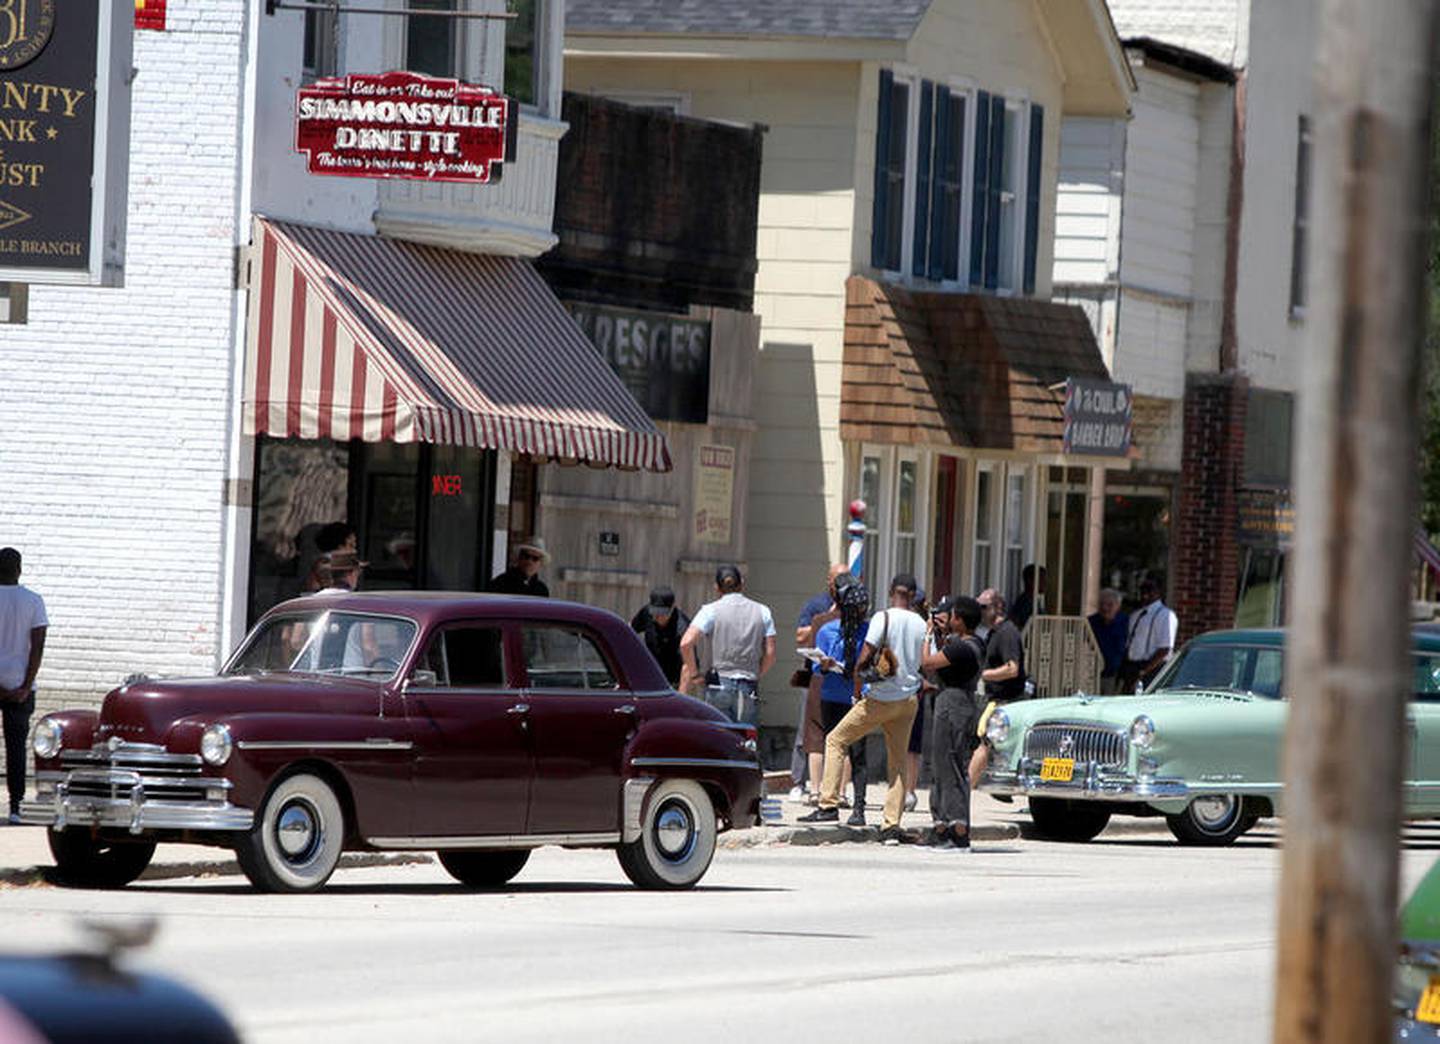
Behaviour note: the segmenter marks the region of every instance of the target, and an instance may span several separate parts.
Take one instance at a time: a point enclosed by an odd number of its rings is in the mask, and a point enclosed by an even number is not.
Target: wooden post
[[[1098,610],[1099,602],[1099,593],[1103,585],[1102,580],[1103,534],[1105,508],[1106,472],[1102,466],[1095,466],[1090,469],[1087,502],[1087,530],[1081,612],[1087,616]]]
[[[1408,579],[1414,526],[1418,395],[1420,389],[1435,5],[1427,0],[1322,0],[1315,82],[1308,335],[1301,399],[1296,493],[1297,522],[1287,688],[1292,699],[1285,755],[1285,832],[1279,914],[1279,949],[1274,1039],[1285,1044],[1363,1044],[1390,1040],[1390,986],[1396,957],[1397,874],[1402,778],[1410,755],[1404,729],[1409,679]]]

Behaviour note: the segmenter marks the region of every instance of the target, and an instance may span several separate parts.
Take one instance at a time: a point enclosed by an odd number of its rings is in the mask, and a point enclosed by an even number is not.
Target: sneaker
[[[864,827],[866,823],[864,808],[856,808],[847,819],[846,824],[852,827]]]
[[[19,826],[24,824],[19,811],[9,813],[8,824],[14,826]]]
[[[798,822],[805,823],[815,823],[838,822],[839,818],[838,808],[826,808],[820,807],[809,813],[798,817]]]
[[[911,791],[906,794],[904,801],[904,811],[909,812],[916,810],[918,802],[918,796],[916,792]]]
[[[882,844],[888,847],[892,847],[911,842],[910,838],[899,826],[882,828],[879,837]]]
[[[805,792],[803,787],[797,785],[791,788],[788,794],[788,800],[793,803],[801,803],[805,798]]]
[[[968,852],[971,848],[969,835],[957,836],[948,833],[939,836],[931,847],[936,851],[947,852]]]
[[[815,791],[810,791],[806,793],[803,803],[811,807],[818,807],[819,801],[819,793]]]

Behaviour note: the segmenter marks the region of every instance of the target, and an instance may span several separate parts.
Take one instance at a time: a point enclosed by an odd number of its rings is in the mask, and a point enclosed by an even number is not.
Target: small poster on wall
[[[699,541],[705,543],[728,544],[731,540],[733,495],[736,452],[733,447],[703,444],[698,447],[695,470],[693,531]]]

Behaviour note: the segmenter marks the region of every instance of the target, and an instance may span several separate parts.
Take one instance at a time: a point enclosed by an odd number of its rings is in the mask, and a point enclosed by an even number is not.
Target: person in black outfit
[[[648,605],[642,608],[631,621],[632,629],[643,637],[646,646],[672,686],[678,684],[683,664],[680,649],[680,641],[690,624],[689,616],[675,607],[675,594],[671,588],[662,585],[651,590]]]
[[[961,850],[969,848],[970,796],[969,766],[977,743],[978,708],[975,691],[985,656],[985,645],[973,635],[983,615],[978,601],[964,596],[941,601],[936,612],[938,650],[925,654],[921,667],[935,672],[942,688],[933,698],[935,705],[929,748],[933,777],[930,804],[934,825],[931,837],[934,847]]]
[[[1009,613],[1009,618],[1016,628],[1023,631],[1029,619],[1040,608],[1039,604],[1045,593],[1047,574],[1046,568],[1030,562],[1022,570],[1022,591],[1015,599]]]
[[[541,567],[549,558],[543,539],[533,535],[528,540],[517,545],[513,564],[504,572],[492,578],[485,590],[491,593],[525,595],[539,597],[549,597],[549,588],[538,575]]]
[[[987,589],[976,598],[982,610],[981,622],[987,629],[984,666],[981,675],[988,703],[985,711],[1025,697],[1025,680],[1023,640],[1020,631],[1007,617],[1004,598],[995,589]],[[989,765],[990,749],[987,743],[981,743],[972,758],[970,772],[970,784],[972,791]],[[982,720],[988,720],[988,714],[982,714]]]

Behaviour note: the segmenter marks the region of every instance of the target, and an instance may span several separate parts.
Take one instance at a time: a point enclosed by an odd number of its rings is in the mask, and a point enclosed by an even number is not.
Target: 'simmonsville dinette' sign
[[[0,0],[0,282],[117,285],[123,284],[128,169],[133,0]]]
[[[298,91],[296,149],[307,155],[309,173],[320,175],[487,183],[500,178],[502,163],[514,156],[516,127],[512,100],[483,86],[407,72],[393,72],[322,79]]]

